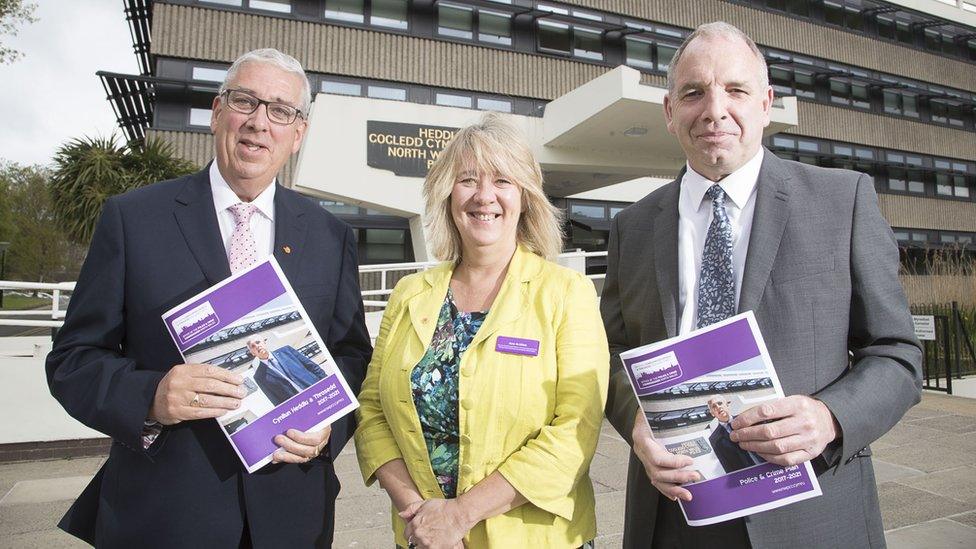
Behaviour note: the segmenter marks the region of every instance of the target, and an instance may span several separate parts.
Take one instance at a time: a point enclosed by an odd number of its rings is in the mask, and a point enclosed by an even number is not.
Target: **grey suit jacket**
[[[920,397],[921,353],[898,276],[898,252],[890,228],[880,213],[871,178],[852,171],[819,168],[780,159],[766,150],[757,186],[756,207],[740,293],[739,311],[753,310],[786,394],[812,395],[824,402],[835,416],[844,434],[818,458],[823,496],[745,518],[753,547],[884,547],[884,540],[869,444],[889,430]],[[678,214],[680,177],[619,213],[611,225],[608,252],[608,271],[600,305],[611,349],[611,380],[606,414],[619,433],[629,442],[638,405],[619,360],[619,352],[676,335],[678,313]],[[653,536],[658,495],[632,452],[628,483],[624,547],[649,547]]]

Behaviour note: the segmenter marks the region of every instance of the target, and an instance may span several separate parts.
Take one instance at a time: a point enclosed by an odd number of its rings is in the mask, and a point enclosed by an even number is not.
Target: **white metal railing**
[[[0,326],[41,327],[61,328],[66,311],[60,305],[62,294],[74,291],[75,282],[53,283],[41,283],[10,281],[0,281],[0,290],[19,290],[23,292],[44,292],[51,296],[51,308],[16,311],[1,311],[0,315],[8,318],[0,318]],[[359,268],[359,274],[380,273],[380,288],[361,291],[364,307],[385,308],[387,301],[379,298],[389,296],[393,289],[390,283],[391,279],[390,274],[403,271],[414,272],[430,269],[439,262],[414,262],[404,263],[364,265]],[[560,254],[558,258],[560,263],[585,272],[586,258],[606,257],[607,251],[590,252],[577,251]],[[586,276],[594,281],[602,279],[606,276],[601,273]],[[37,320],[22,318],[32,316],[50,317],[44,320]]]
[[[49,309],[37,309],[0,312],[1,316],[14,318],[0,318],[0,326],[41,327],[58,328],[62,326],[65,312],[60,305],[62,294],[72,292],[76,282],[51,283],[8,281],[0,281],[0,291],[11,290],[17,290],[34,293],[41,292],[50,295],[51,305]],[[19,318],[29,316],[46,316],[51,320],[32,320]]]

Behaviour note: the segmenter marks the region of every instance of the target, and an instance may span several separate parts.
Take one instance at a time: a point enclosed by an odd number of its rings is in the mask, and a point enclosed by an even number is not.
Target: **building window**
[[[400,229],[368,229],[359,230],[359,248],[366,253],[362,254],[369,263],[397,263],[407,261],[407,231]]]
[[[830,94],[832,103],[846,105],[868,110],[870,107],[868,88],[866,84],[856,82],[852,82],[845,79],[831,78],[829,84]]]
[[[790,96],[794,95],[800,98],[812,99],[816,98],[814,66],[811,60],[774,52],[770,52],[771,63],[769,65],[771,84],[778,95]],[[801,65],[809,65],[811,69],[806,69]]]
[[[407,0],[371,0],[371,5],[370,24],[384,27],[400,29],[408,29],[408,24],[407,14],[408,12],[408,5]]]
[[[347,22],[360,23],[365,23],[365,0],[327,0],[325,10],[324,18]]]
[[[338,215],[356,215],[360,213],[360,209],[358,206],[337,201],[323,199],[319,199],[318,202],[321,207],[331,213]]]
[[[212,113],[212,109],[194,108],[190,108],[189,124],[190,126],[209,127],[210,125]]]
[[[509,14],[481,9],[477,11],[478,19],[478,40],[484,42],[512,46],[512,18]]]
[[[357,96],[362,96],[362,86],[359,84],[347,82],[327,80],[323,80],[321,83],[321,91],[325,93],[340,95]]]
[[[572,204],[570,208],[570,217],[574,218],[595,219],[601,220],[606,219],[606,213],[604,205],[578,204]]]
[[[324,15],[326,19],[331,19],[344,22],[361,23],[377,26],[404,30],[408,29],[408,0],[326,0],[325,11]]]
[[[508,113],[512,113],[512,101],[486,98],[477,98],[477,108],[480,110],[485,110],[503,112]]]
[[[625,40],[626,64],[633,67],[654,70],[655,66],[653,58],[653,54],[654,44],[649,41],[628,37]]]
[[[919,117],[917,96],[912,93],[889,90],[883,91],[884,103],[884,112],[891,114],[896,114],[915,118]]]
[[[829,0],[825,0],[823,4],[825,22],[850,29],[859,31],[863,29],[863,18],[860,10],[857,6],[845,5],[835,2]]]
[[[540,50],[570,54],[572,53],[572,44],[570,26],[564,24],[539,21],[538,26],[538,45]]]
[[[282,13],[291,13],[291,4],[290,0],[249,0],[249,7],[253,9],[258,9]]]
[[[221,83],[224,81],[227,73],[227,69],[221,69],[195,66],[192,69],[192,80],[205,81]]]
[[[964,118],[966,117],[965,108],[958,104],[951,103],[947,100],[933,98],[929,102],[931,113],[931,117],[933,121],[953,126],[962,127],[965,125]]]
[[[467,6],[444,3],[438,3],[438,20],[437,33],[444,36],[469,40],[476,39],[483,42],[502,45],[511,45],[512,41],[511,16],[510,14]]]
[[[369,85],[367,88],[367,96],[372,98],[402,101],[406,101],[406,89],[404,88],[387,86]]]
[[[470,96],[466,96],[454,94],[442,93],[436,93],[435,102],[438,105],[466,108],[472,108],[473,104],[473,98]]]
[[[577,27],[573,27],[573,55],[577,57],[596,60],[603,60],[602,34],[599,30]]]
[[[591,28],[552,21],[548,21],[543,18],[538,20],[538,48],[543,51],[560,53],[591,60],[603,60],[603,36],[601,31]],[[551,13],[598,21],[602,20],[601,16],[581,11],[539,4],[537,9]]]
[[[474,11],[471,7],[440,3],[438,6],[438,23],[437,32],[441,35],[465,39],[473,39],[474,35]]]

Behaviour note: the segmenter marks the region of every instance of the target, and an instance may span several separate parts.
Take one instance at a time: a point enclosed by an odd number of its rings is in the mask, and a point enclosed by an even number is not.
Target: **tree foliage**
[[[89,243],[103,205],[109,197],[158,181],[182,176],[197,170],[194,164],[177,157],[169,144],[155,139],[120,146],[113,137],[78,138],[62,145],[55,154],[53,175],[50,180],[50,188],[54,212],[59,225],[72,241],[84,245]]]
[[[75,279],[83,256],[83,248],[69,242],[55,222],[48,187],[49,172],[41,166],[23,166],[13,163],[0,164],[0,187],[2,194],[0,201],[0,241],[10,242],[7,252],[4,279],[44,282]]]
[[[12,36],[16,36],[18,29],[18,25],[33,23],[38,19],[33,15],[37,5],[33,3],[23,3],[23,0],[0,0],[0,37],[7,35]],[[20,58],[23,54],[15,49],[4,45],[0,41],[0,64],[11,63]]]

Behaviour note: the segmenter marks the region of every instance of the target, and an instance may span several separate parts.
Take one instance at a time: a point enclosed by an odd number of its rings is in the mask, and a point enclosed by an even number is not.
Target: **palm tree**
[[[54,157],[54,168],[50,182],[50,188],[56,222],[72,241],[87,246],[93,233],[104,202],[110,197],[153,182],[178,177],[199,170],[193,163],[177,157],[168,143],[155,139],[131,142],[125,145],[117,145],[116,135],[109,137],[87,137],[73,139],[59,148]]]

